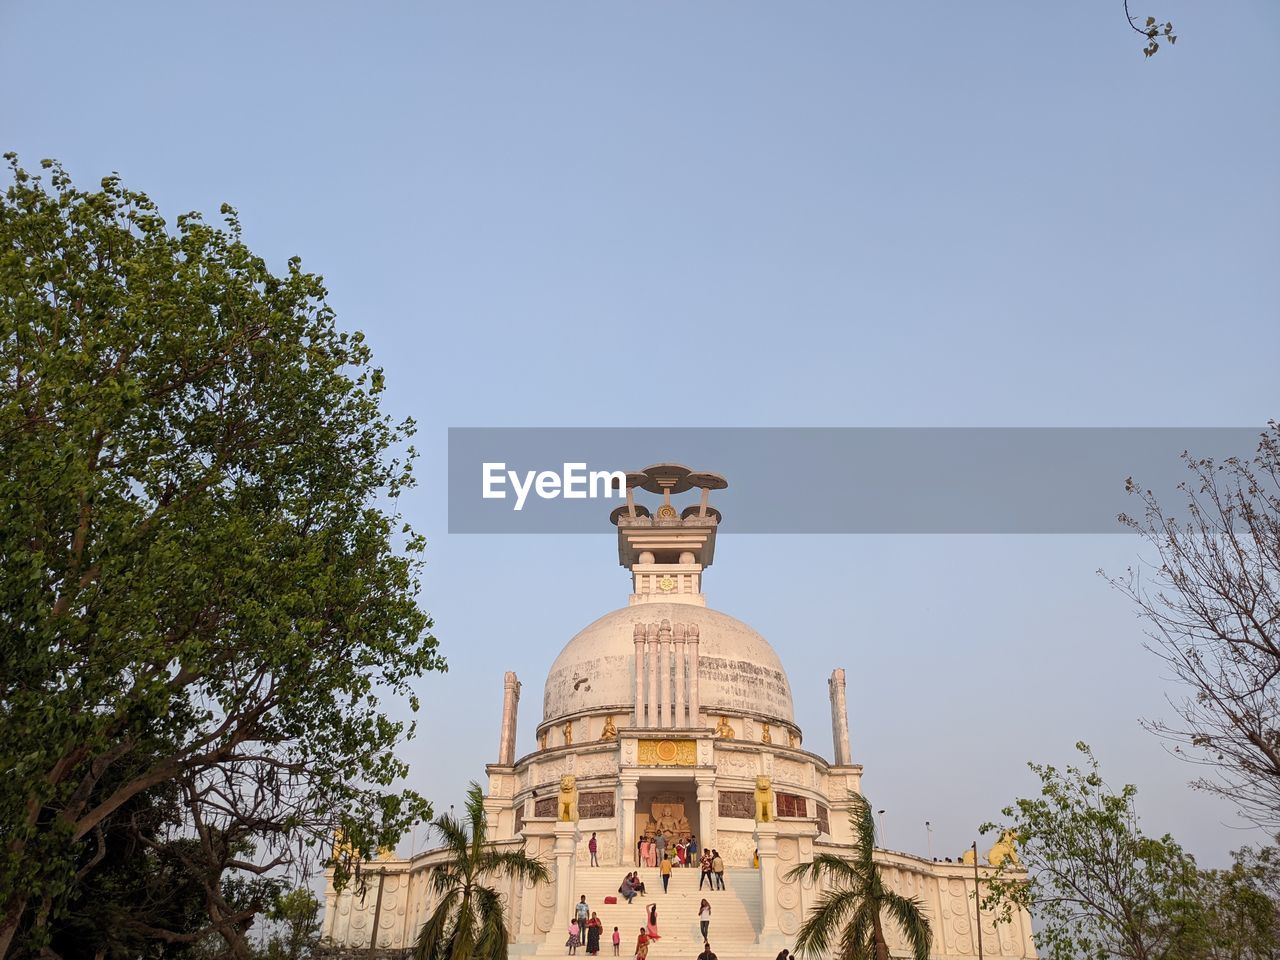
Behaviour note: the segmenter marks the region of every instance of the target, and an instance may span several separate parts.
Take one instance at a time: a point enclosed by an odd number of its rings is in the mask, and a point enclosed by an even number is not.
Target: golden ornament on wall
[[[675,740],[665,739],[661,740],[639,740],[638,764],[643,765],[697,766],[696,740],[688,739]]]
[[[670,592],[674,590],[676,585],[674,578],[668,575],[659,578],[658,587],[661,592]]]

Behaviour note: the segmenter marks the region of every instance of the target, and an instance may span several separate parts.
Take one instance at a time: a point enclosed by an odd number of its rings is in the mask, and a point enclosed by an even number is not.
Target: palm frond
[[[932,931],[928,920],[925,916],[920,901],[887,891],[882,898],[882,906],[902,931],[911,947],[915,960],[927,960],[932,945]]]
[[[546,882],[550,880],[550,872],[546,864],[539,858],[531,857],[522,850],[502,851],[488,849],[481,856],[475,865],[476,877],[497,874],[506,875],[523,881]]]
[[[836,955],[839,960],[875,960],[874,915],[875,911],[870,901],[863,899],[852,919],[841,932],[838,949]]]
[[[827,953],[830,944],[849,914],[856,911],[861,901],[860,892],[847,889],[834,889],[822,893],[802,924],[796,938],[796,952],[808,956],[821,956]]]
[[[487,836],[487,820],[484,805],[484,794],[478,782],[472,781],[469,786],[466,796],[465,807],[467,818],[471,827],[472,841],[475,849],[479,850],[485,843]]]
[[[875,846],[875,825],[874,814],[870,802],[860,794],[851,792],[849,797],[851,805],[850,821],[858,847],[858,859],[869,863]]]
[[[447,894],[442,898],[420,931],[416,943],[414,955],[415,960],[440,960],[447,955],[444,949],[451,917],[461,892],[455,891]]]
[[[471,847],[471,838],[466,826],[456,818],[448,814],[442,814],[433,820],[431,826],[442,838],[444,847],[454,854],[455,858],[469,855]]]
[[[476,888],[479,923],[475,946],[475,955],[481,960],[506,960],[508,953],[508,939],[505,914],[501,897],[497,892],[485,887]]]
[[[862,886],[867,884],[868,878],[861,864],[830,854],[819,854],[811,862],[799,864],[787,872],[786,879],[809,880],[815,882],[825,879],[833,883],[842,883],[849,886]]]

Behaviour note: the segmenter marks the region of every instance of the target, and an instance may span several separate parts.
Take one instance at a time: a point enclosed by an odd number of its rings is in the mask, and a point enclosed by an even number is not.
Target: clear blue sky
[[[294,253],[327,278],[342,324],[366,331],[388,376],[390,410],[419,420],[422,487],[401,506],[432,543],[424,597],[452,669],[419,685],[425,701],[412,781],[446,806],[496,756],[502,671],[515,668],[525,682],[520,747],[532,748],[543,674],[564,642],[584,624],[626,600],[627,579],[608,536],[594,537],[448,537],[445,527],[444,430],[459,425],[1254,425],[1278,414],[1280,6],[1268,1],[1214,4],[1153,0],[1135,11],[1173,18],[1181,39],[1146,62],[1116,0],[1069,4],[681,2],[46,4],[0,0],[0,141],[31,165],[50,155],[87,183],[114,169],[172,213],[236,204],[253,247],[279,264]],[[1125,537],[724,537],[706,584],[712,604],[760,628],[784,657],[809,745],[829,754],[825,677],[838,664],[849,669],[854,749],[892,846],[924,853],[928,818],[940,853],[957,853],[1004,802],[1033,788],[1023,761],[1067,762],[1076,739],[1092,741],[1111,780],[1134,780],[1147,827],[1172,831],[1209,864],[1243,841],[1230,806],[1184,787],[1194,770],[1169,758],[1136,719],[1168,714],[1160,665],[1140,647],[1140,623],[1093,571],[1127,564],[1138,545]]]

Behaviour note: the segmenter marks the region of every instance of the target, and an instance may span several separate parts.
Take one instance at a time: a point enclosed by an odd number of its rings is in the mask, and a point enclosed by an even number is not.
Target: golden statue
[[[795,731],[791,730],[788,730],[788,745],[792,748],[799,748],[799,739]]]
[[[573,734],[572,721],[567,721],[563,726],[564,745],[568,746],[573,744]]]
[[[602,741],[612,740],[616,740],[618,735],[617,729],[615,725],[613,716],[608,716],[606,720],[601,734],[599,739]]]
[[[545,729],[538,735],[539,749],[542,750],[546,750],[549,730]]]
[[[736,735],[734,728],[730,725],[727,717],[721,716],[715,731],[717,738],[730,739],[734,739]]]
[[[578,804],[578,791],[576,785],[576,778],[572,775],[565,775],[560,778],[560,783],[557,807],[559,822],[575,822],[579,821]]]
[[[645,827],[645,834],[655,837],[660,833],[664,835],[672,842],[692,835],[691,827],[687,818],[681,813],[677,814],[672,804],[654,804]]]
[[[771,736],[770,727],[768,724],[764,724],[762,728],[762,733],[761,742],[765,744],[772,744],[772,740]]]
[[[970,848],[966,849],[960,860],[961,863],[965,865],[973,865],[975,861],[974,849]]]
[[[1016,850],[1017,834],[1012,830],[1005,830],[998,841],[991,847],[987,854],[988,863],[993,866],[1001,867],[1007,859],[1014,866],[1021,866]]]
[[[756,822],[770,822],[774,819],[773,811],[771,779],[766,776],[757,776],[756,781],[755,792]]]

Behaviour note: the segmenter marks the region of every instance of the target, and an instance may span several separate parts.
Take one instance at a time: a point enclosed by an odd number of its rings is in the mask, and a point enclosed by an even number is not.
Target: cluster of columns
[[[672,623],[665,619],[658,623],[636,623],[633,632],[635,648],[635,726],[658,728],[696,727],[700,725],[699,666],[699,627],[695,624]]]

